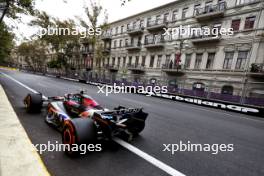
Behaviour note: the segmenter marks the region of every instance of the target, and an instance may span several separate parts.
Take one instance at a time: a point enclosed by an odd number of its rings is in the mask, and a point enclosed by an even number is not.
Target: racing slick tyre
[[[145,122],[140,122],[136,123],[133,127],[129,129],[129,133],[130,131],[133,135],[134,136],[138,136],[139,134],[140,133],[144,130],[145,126]]]
[[[145,126],[145,122],[148,115],[148,114],[144,112],[141,109],[141,111],[133,115],[132,114],[132,118],[129,118],[127,122],[125,123],[128,127],[128,131],[134,135],[132,136],[136,136],[144,130]]]
[[[26,109],[28,113],[39,112],[41,111],[43,103],[42,96],[42,94],[28,94],[25,99],[24,102],[25,106],[26,104]]]
[[[66,120],[62,133],[62,140],[63,144],[66,144],[66,148],[65,153],[70,156],[72,157],[79,156],[80,154],[80,145],[85,144],[93,144],[96,140],[97,135],[96,128],[95,124],[94,124],[93,120],[89,119],[78,118],[67,121]]]

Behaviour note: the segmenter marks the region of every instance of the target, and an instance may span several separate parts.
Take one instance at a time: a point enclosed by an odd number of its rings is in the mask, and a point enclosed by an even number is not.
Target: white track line
[[[185,176],[184,174],[167,165],[146,153],[137,148],[130,144],[118,138],[114,138],[113,140],[120,145],[137,155],[142,158],[159,168],[164,171],[170,175],[175,176]]]
[[[182,173],[164,163],[155,158],[148,154],[144,152],[130,144],[118,138],[114,138],[113,140],[117,143],[133,153],[144,159],[160,169],[172,176],[184,176],[186,175]],[[31,88],[17,80],[10,76],[6,74],[1,72],[3,75],[12,80],[23,87],[34,93],[38,93],[37,91]]]
[[[6,74],[1,72],[1,74],[2,74],[15,82],[25,88],[34,93],[39,93],[33,89],[18,81],[12,77]]]

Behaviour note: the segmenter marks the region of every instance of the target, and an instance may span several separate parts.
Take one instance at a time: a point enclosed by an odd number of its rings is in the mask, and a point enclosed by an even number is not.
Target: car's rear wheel
[[[69,121],[66,121],[62,132],[62,143],[66,145],[65,149],[66,147],[65,153],[70,156],[78,156],[81,152],[79,147],[80,145],[89,144],[93,144],[96,140],[97,135],[96,128],[94,124],[93,120],[89,119],[77,118]]]
[[[126,124],[128,127],[129,132],[133,134],[133,136],[136,136],[144,130],[145,126],[145,122],[148,115],[148,114],[144,112],[142,110],[137,113],[133,114],[131,118],[128,118],[127,122],[126,123]]]
[[[137,122],[137,123],[133,125],[133,127],[129,129],[129,133],[130,132],[134,135],[132,136],[137,136],[138,135],[144,130],[145,126],[145,122]]]

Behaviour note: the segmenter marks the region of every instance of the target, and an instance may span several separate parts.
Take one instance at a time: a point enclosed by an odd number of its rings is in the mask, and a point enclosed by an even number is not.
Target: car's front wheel
[[[42,108],[43,102],[42,98],[42,94],[28,94],[24,100],[24,104],[26,105],[26,109],[28,113],[36,112],[40,112]]]

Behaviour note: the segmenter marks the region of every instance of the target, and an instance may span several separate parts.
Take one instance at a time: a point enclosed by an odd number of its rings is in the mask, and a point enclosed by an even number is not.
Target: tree
[[[0,39],[1,43],[0,48],[0,62],[9,62],[7,59],[10,55],[12,49],[14,45],[13,41],[14,37],[14,34],[11,33],[10,30],[5,24],[5,23],[1,21],[3,20],[4,16],[6,16],[10,18],[17,19],[19,13],[30,14],[34,14],[34,0],[0,0],[0,4],[5,3],[7,8],[4,10],[3,15],[0,19]]]
[[[1,23],[0,26],[0,43],[1,41],[0,50],[0,63],[8,62],[7,58],[8,58],[10,54],[14,44],[13,41],[14,35],[8,31],[8,30],[7,26],[3,23]]]
[[[47,14],[48,13],[42,12],[37,12],[36,14],[36,18],[30,22],[31,27],[32,26],[37,26],[43,29],[48,29],[52,28],[58,32],[52,35],[51,35],[47,33],[44,35],[38,36],[40,40],[41,41],[47,44],[51,44],[53,50],[55,50],[56,57],[56,61],[53,61],[51,65],[55,65],[59,68],[64,68],[66,72],[69,66],[67,60],[73,56],[73,51],[76,47],[80,47],[79,44],[80,35],[78,33],[72,34],[73,29],[76,30],[76,25],[74,21],[72,20],[66,20],[62,21],[57,18],[52,17]],[[53,63],[56,62],[56,64]]]
[[[0,0],[0,3],[6,3],[6,5],[7,9],[4,11],[3,16],[0,20],[0,24],[1,23],[5,15],[10,18],[16,19],[17,17],[18,19],[18,14],[22,14],[21,13],[25,14],[29,14],[33,15],[34,13],[34,8],[35,0]]]
[[[38,71],[42,70],[45,66],[47,58],[47,52],[46,45],[44,45],[42,41],[38,40],[34,40],[36,41],[25,42],[19,45],[18,47],[18,51],[17,51],[20,56],[24,57],[25,61],[30,68],[34,71]]]
[[[93,1],[91,1],[90,4],[90,9],[88,6],[84,8],[88,21],[82,20],[84,19],[79,19],[80,21],[81,26],[84,27],[88,32],[88,30],[97,31],[97,29],[101,29],[103,31],[107,29],[108,27],[107,20],[108,22],[108,15],[106,11],[102,14],[103,10],[103,7],[99,4]],[[94,49],[93,52],[92,66],[94,66],[96,62],[96,68],[98,71],[100,76],[101,76],[102,68],[102,63],[104,55],[103,52],[103,45],[101,40],[100,39],[101,36],[99,35],[95,32],[93,32],[91,36],[90,34],[88,38],[89,41],[92,45]],[[104,19],[104,20],[103,24],[98,24],[99,18],[103,15]]]

